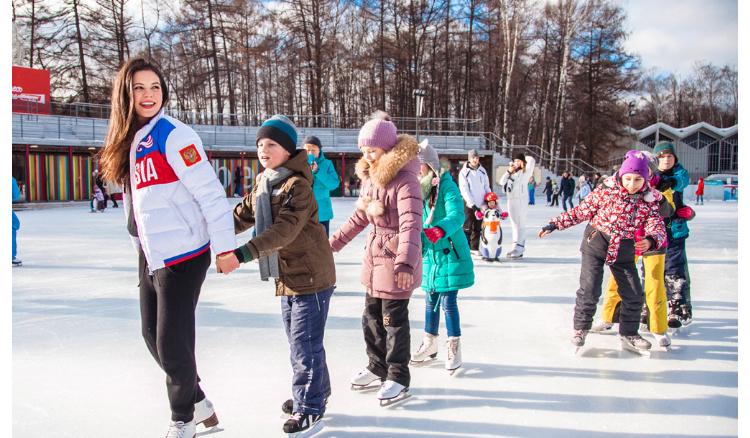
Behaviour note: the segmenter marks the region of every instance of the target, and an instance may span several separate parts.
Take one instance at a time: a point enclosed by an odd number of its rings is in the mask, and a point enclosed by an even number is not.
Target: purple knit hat
[[[622,164],[618,172],[618,177],[622,177],[624,174],[631,173],[636,173],[641,175],[645,180],[649,180],[649,158],[643,151],[633,150],[628,151]]]
[[[385,113],[381,111],[375,114],[372,119],[364,124],[360,130],[358,138],[358,148],[366,147],[383,148],[386,152],[392,149],[397,144],[397,130],[395,125],[390,121],[390,117]]]

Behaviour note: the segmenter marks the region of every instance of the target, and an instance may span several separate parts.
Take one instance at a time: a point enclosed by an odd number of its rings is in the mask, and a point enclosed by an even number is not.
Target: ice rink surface
[[[360,320],[365,297],[359,279],[365,233],[335,256],[338,282],[330,310],[325,341],[333,389],[320,437],[601,437],[736,436],[738,432],[738,297],[737,204],[714,201],[697,207],[688,244],[695,321],[673,336],[673,352],[655,352],[648,359],[620,350],[617,335],[589,335],[585,349],[576,356],[570,341],[574,299],[579,277],[579,245],[585,224],[540,240],[534,235],[558,210],[541,204],[529,208],[527,249],[523,260],[490,264],[475,259],[476,285],[459,293],[462,330],[464,374],[450,378],[443,369],[445,329],[441,323],[439,361],[422,368],[412,367],[411,399],[387,410],[379,407],[374,393],[357,393],[349,390],[349,377],[367,364]],[[102,214],[88,214],[88,204],[71,207],[20,212],[19,255],[25,266],[13,269],[13,436],[17,438],[61,437],[162,437],[170,416],[162,371],[155,365],[141,337],[137,282],[137,257],[126,233],[122,209],[108,209]],[[203,388],[216,407],[221,429],[206,433],[200,427],[198,436],[225,438],[283,436],[280,404],[291,395],[289,352],[272,283],[261,282],[254,262],[226,277],[209,270],[197,312],[197,359]],[[419,346],[423,331],[425,296],[418,288],[410,303],[412,352]],[[353,209],[353,199],[334,199],[333,233]],[[509,250],[510,226],[506,220],[504,253]],[[247,232],[237,238],[243,244],[248,238]]]

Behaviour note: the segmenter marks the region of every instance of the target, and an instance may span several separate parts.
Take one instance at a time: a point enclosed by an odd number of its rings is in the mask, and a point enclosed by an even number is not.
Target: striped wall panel
[[[242,167],[243,160],[239,158],[226,158],[213,156],[210,160],[219,179],[225,189],[227,195],[231,195],[235,193],[234,176],[234,171],[237,166]],[[244,183],[243,194],[248,193],[252,188],[260,166],[257,159],[246,159],[244,160],[243,179]]]

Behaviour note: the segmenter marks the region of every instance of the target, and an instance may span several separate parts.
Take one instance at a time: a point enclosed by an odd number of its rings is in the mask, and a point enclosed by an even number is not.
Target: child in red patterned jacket
[[[634,261],[636,251],[644,252],[662,246],[666,240],[666,231],[659,210],[660,193],[648,185],[647,180],[649,176],[648,159],[643,152],[632,150],[627,155],[612,184],[600,186],[574,208],[561,214],[540,230],[539,237],[544,237],[553,231],[568,228],[585,221],[589,220],[580,249],[582,253],[580,284],[577,294],[575,307],[573,344],[578,348],[584,345],[586,336],[591,327],[597,304],[602,292],[603,268],[606,263],[617,283],[619,294],[622,300],[619,329],[622,347],[641,353],[650,350],[651,344],[638,334],[639,321],[644,299],[644,293]],[[635,233],[642,226],[645,230],[645,239],[635,241]]]

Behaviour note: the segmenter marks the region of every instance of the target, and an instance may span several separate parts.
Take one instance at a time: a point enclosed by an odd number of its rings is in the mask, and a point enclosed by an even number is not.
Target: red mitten
[[[436,227],[427,228],[423,230],[424,234],[431,243],[435,243],[446,234],[441,228],[436,226]]]
[[[482,220],[484,216],[484,215],[481,210],[475,210],[474,214],[476,219],[478,220]]]
[[[505,220],[508,216],[508,212],[505,212],[505,211],[500,214],[501,219]]]
[[[692,220],[695,216],[695,212],[692,208],[688,206],[684,206],[676,210],[676,216],[683,219],[687,221]]]

